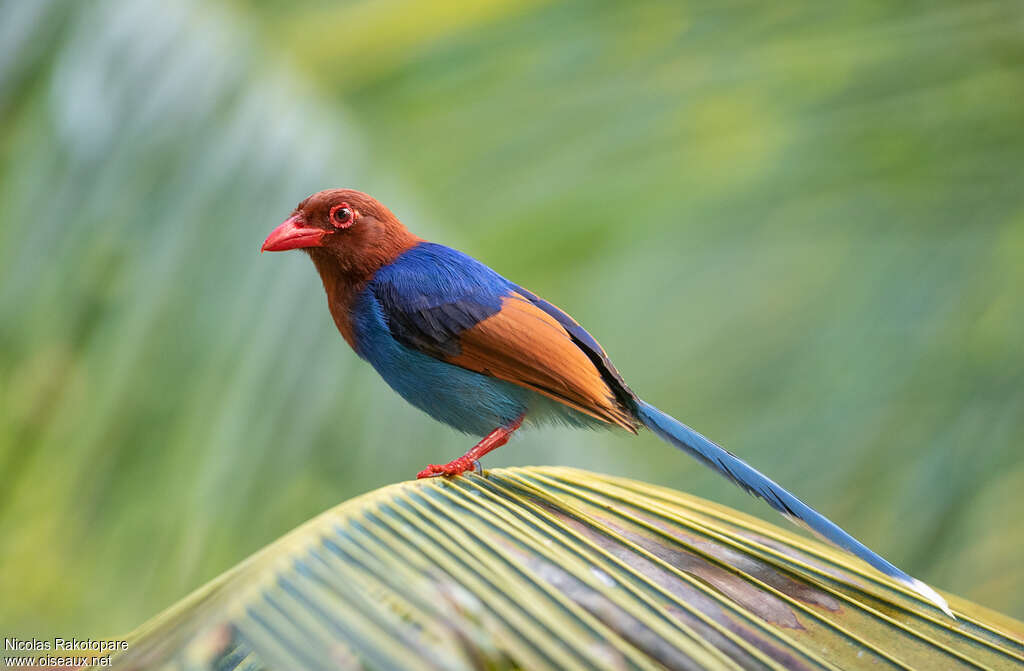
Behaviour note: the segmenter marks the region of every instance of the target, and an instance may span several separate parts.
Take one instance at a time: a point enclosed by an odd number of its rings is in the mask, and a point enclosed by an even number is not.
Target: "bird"
[[[792,520],[861,559],[955,618],[945,599],[927,584],[910,576],[733,453],[645,401],[630,388],[596,339],[563,310],[457,249],[428,241],[410,232],[388,208],[369,195],[351,188],[322,190],[302,200],[290,215],[265,238],[260,251],[302,250],[310,257],[322,281],[331,315],[340,334],[357,355],[368,362],[397,394],[435,419],[480,440],[463,455],[445,464],[429,464],[416,477],[454,476],[480,467],[478,460],[504,444],[523,425],[553,422],[581,428],[619,428],[635,434],[643,427],[693,457]]]

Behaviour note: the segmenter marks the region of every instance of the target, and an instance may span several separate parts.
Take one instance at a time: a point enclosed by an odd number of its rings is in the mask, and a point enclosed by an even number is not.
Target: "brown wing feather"
[[[504,299],[501,310],[460,334],[460,354],[446,358],[450,363],[529,388],[588,415],[635,432],[634,420],[628,411],[622,407],[594,364],[556,320],[518,293]]]

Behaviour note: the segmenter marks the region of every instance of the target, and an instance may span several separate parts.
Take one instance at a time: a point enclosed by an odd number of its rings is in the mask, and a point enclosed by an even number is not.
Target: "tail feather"
[[[729,479],[749,493],[762,499],[782,514],[808,527],[823,538],[857,556],[884,574],[902,583],[955,619],[944,598],[926,584],[910,576],[871,550],[859,541],[776,483],[731,453],[655,407],[637,400],[637,414],[641,422],[661,438],[691,455]]]

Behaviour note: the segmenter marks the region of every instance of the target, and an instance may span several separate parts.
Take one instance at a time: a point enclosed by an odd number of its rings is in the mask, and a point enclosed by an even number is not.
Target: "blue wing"
[[[480,262],[456,250],[435,243],[421,243],[403,254],[394,262],[378,271],[370,286],[385,312],[392,337],[404,345],[438,358],[453,356],[460,352],[459,335],[501,310],[502,300],[516,288],[513,284]]]
[[[392,337],[401,344],[457,366],[528,388],[596,419],[635,431],[632,396],[596,341],[565,313],[511,282],[469,256],[435,243],[421,243],[378,272],[369,286],[385,314]]]

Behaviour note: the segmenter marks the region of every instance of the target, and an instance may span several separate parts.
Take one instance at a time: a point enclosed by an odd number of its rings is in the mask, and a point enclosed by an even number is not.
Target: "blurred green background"
[[[106,0],[8,0],[0,5],[0,625],[5,635],[106,635],[123,633],[287,530],[333,504],[462,453],[471,442],[405,405],[337,336],[313,267],[302,254],[258,255],[263,237],[309,192],[345,184],[373,193],[421,235],[463,249],[574,314],[603,343],[635,390],[760,467],[916,577],[996,609],[1024,617],[1024,457],[1024,186],[1024,18],[1018,3],[510,2],[306,2]],[[673,486],[782,523],[772,511],[648,434],[638,438],[552,429],[526,434],[490,458],[488,464],[568,464]]]

